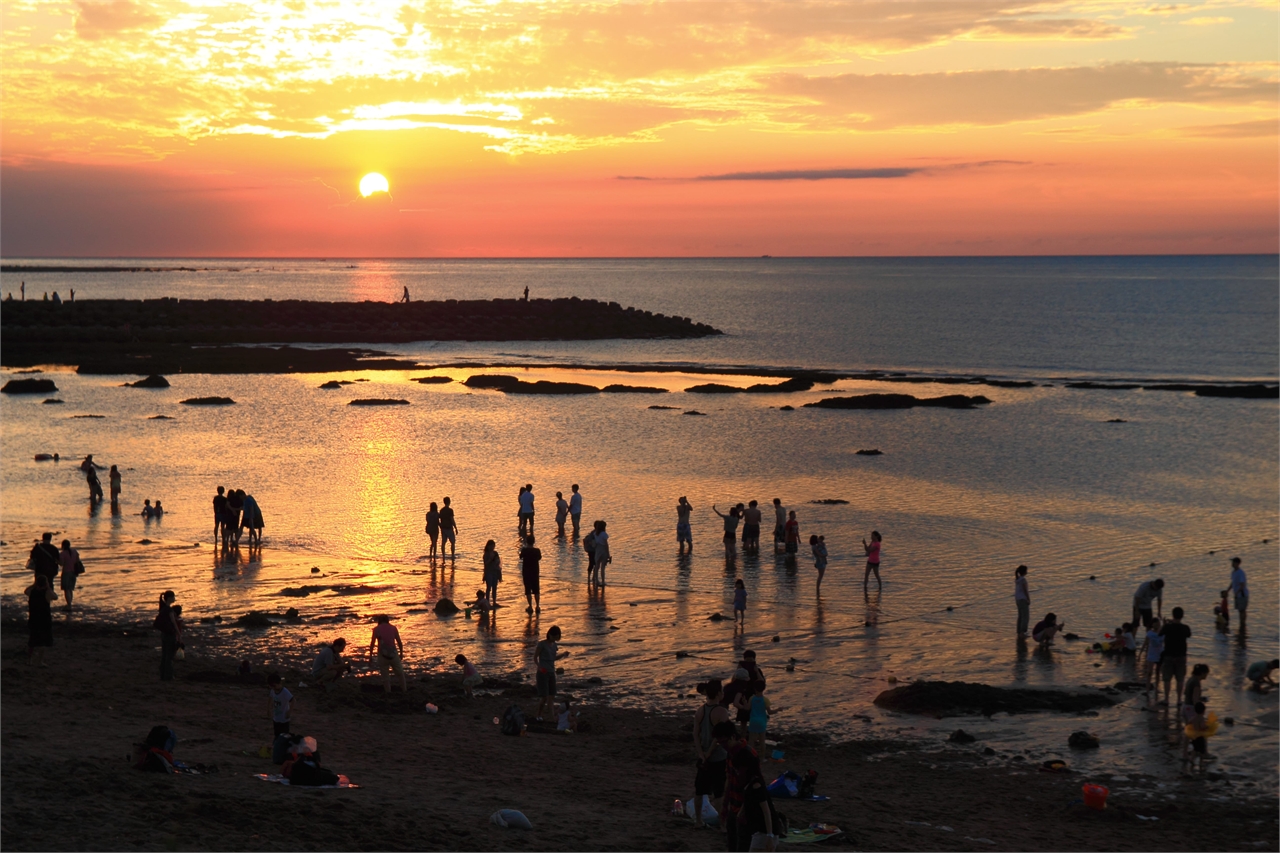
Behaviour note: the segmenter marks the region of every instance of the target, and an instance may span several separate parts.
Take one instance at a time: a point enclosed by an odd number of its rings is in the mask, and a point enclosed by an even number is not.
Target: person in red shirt
[[[407,681],[402,664],[403,644],[397,628],[390,624],[390,616],[381,615],[377,617],[377,624],[372,632],[369,652],[371,663],[377,647],[377,661],[383,675],[385,692],[391,693],[390,671],[394,669],[401,682],[402,692],[407,693]]]

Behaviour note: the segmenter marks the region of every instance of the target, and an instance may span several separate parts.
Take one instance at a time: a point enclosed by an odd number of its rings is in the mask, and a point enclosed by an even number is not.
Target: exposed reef
[[[163,376],[156,374],[151,374],[145,378],[131,383],[124,383],[124,387],[159,389],[171,387],[167,379]]]
[[[236,403],[232,398],[226,397],[211,396],[211,397],[190,398],[180,401],[181,404],[188,405],[211,406],[232,405]]]
[[[13,394],[38,394],[53,393],[58,391],[56,384],[50,379],[11,379],[0,389],[0,393]]]
[[[86,300],[62,304],[40,301],[9,302],[0,318],[4,365],[75,364],[85,373],[243,372],[248,373],[309,372],[352,369],[347,365],[321,367],[314,359],[292,358],[210,356],[210,350],[230,349],[224,345],[311,343],[402,343],[418,341],[495,341],[690,338],[722,334],[719,330],[684,317],[668,316],[608,302],[572,298],[524,300],[511,299],[422,301],[410,303],[156,299],[150,300]],[[414,364],[400,362],[394,368],[412,368]],[[393,365],[361,364],[366,369]]]
[[[364,398],[350,400],[348,406],[383,406],[406,405],[410,404],[408,400],[401,399],[379,398]]]
[[[1056,711],[1079,713],[1115,704],[1107,695],[1090,690],[1072,691],[1029,689],[1005,689],[977,683],[922,681],[880,692],[873,702],[878,706],[893,711],[939,717],[974,715],[990,716],[1001,711],[1011,714],[1039,711]]]
[[[949,395],[933,398],[918,398],[911,395],[897,394],[866,394],[847,397],[835,397],[805,404],[805,407],[844,409],[878,410],[891,409],[906,409],[916,407],[936,407],[958,409],[970,409],[992,402],[984,396]]]

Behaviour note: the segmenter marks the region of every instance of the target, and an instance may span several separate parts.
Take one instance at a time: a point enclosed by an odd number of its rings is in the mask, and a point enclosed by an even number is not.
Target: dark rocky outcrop
[[[154,415],[147,418],[153,420],[170,420],[174,419],[170,416],[164,415]]]
[[[236,403],[232,398],[212,396],[208,397],[190,398],[180,401],[181,404],[188,405],[201,405],[205,406],[224,405],[232,405]]]
[[[460,611],[457,606],[450,598],[440,598],[433,607],[433,612],[439,616],[444,616],[455,615]]]
[[[410,405],[409,401],[401,399],[381,398],[362,398],[349,401],[348,406],[379,406]]]
[[[131,383],[124,383],[125,387],[141,388],[160,389],[171,387],[169,382],[164,376],[157,374],[151,374],[145,378]]]
[[[1012,714],[1039,711],[1056,711],[1079,713],[1114,704],[1113,700],[1096,691],[1066,691],[1031,689],[1009,689],[959,681],[953,682],[918,682],[884,691],[874,699],[876,705],[891,711],[940,717],[990,715],[1003,711]]]
[[[870,456],[884,455],[882,451],[878,449],[859,449],[855,455]]]
[[[686,393],[713,394],[744,393],[780,393],[803,392],[811,389],[815,385],[815,380],[806,376],[789,378],[780,383],[759,383],[744,387],[738,387],[715,383],[696,385],[686,389]]]
[[[610,384],[601,389],[602,393],[641,393],[645,394],[668,393],[668,389],[650,386],[636,386],[621,384]]]
[[[1245,399],[1280,399],[1280,386],[1260,383],[1238,384],[1170,383],[1139,384],[1135,383],[1109,383],[1088,381],[1066,383],[1065,387],[1078,389],[1133,390],[1140,388],[1147,391],[1191,392],[1200,397],[1236,398]]]
[[[0,393],[13,394],[37,394],[54,393],[59,390],[53,380],[47,379],[11,379],[0,389]]]
[[[975,742],[977,738],[961,729],[956,729],[948,738],[949,742],[961,744],[970,744]]]
[[[593,386],[577,383],[544,381],[526,382],[515,377],[503,375],[476,375],[468,378],[463,384],[470,388],[494,389],[511,394],[543,394],[547,395],[590,394],[600,393],[600,389]]]
[[[684,415],[693,416],[706,416],[705,413],[701,412],[697,410],[687,410],[683,412]]]
[[[677,410],[680,408],[675,406],[657,405],[650,405],[648,408],[652,410]]]
[[[888,409],[906,409],[916,407],[936,407],[958,409],[969,409],[991,403],[985,396],[948,395],[934,398],[918,398],[911,395],[874,393],[847,397],[826,398],[816,402],[803,404],[808,407],[839,409],[883,410]]]
[[[448,384],[454,381],[451,377],[443,376],[428,376],[424,377],[419,377],[411,378],[411,381],[429,385],[434,384]]]
[[[331,380],[324,383],[318,388],[324,390],[335,390],[340,389],[343,385],[343,383],[337,380]]]
[[[249,628],[264,628],[271,627],[273,623],[271,615],[260,611],[253,611],[243,615],[235,621],[238,626]]]
[[[1091,733],[1083,731],[1076,731],[1071,734],[1068,739],[1068,744],[1071,748],[1082,749],[1096,749],[1100,747],[1100,739],[1095,735]]]
[[[64,404],[63,400],[55,398],[49,398],[42,401],[42,405],[49,405]]]

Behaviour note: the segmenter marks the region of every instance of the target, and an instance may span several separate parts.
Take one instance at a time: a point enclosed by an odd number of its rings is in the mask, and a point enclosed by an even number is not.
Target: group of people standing
[[[33,574],[33,582],[23,591],[28,601],[28,661],[33,664],[43,665],[44,649],[53,646],[52,605],[58,598],[55,583],[62,589],[66,603],[62,610],[71,612],[77,578],[86,570],[79,554],[67,539],[62,540],[61,550],[52,544],[52,533],[46,531],[30,552],[27,567]]]
[[[220,539],[224,551],[238,546],[243,534],[247,531],[249,548],[262,545],[262,532],[265,525],[261,510],[254,497],[241,489],[228,489],[222,486],[217,486],[217,493],[213,499],[214,521],[214,538],[216,543]]]

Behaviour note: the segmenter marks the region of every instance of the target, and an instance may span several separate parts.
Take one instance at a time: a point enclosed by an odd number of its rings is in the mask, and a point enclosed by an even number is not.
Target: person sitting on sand
[[[1032,630],[1032,638],[1042,646],[1052,645],[1054,636],[1065,628],[1065,623],[1059,623],[1054,613],[1050,612],[1046,614],[1042,621],[1036,624]]]
[[[469,699],[474,698],[473,691],[475,687],[481,686],[483,679],[478,670],[462,653],[455,656],[455,663],[462,667],[463,673],[462,685],[465,697]]]
[[[464,608],[473,610],[483,614],[488,612],[491,608],[486,590],[481,589],[476,591],[476,596],[474,601],[465,602],[463,606]]]
[[[311,677],[315,683],[323,689],[330,683],[335,682],[343,675],[350,671],[350,664],[343,660],[342,653],[346,646],[345,638],[339,637],[321,648],[312,666]]]
[[[572,733],[578,731],[578,720],[579,716],[578,712],[572,709],[572,698],[566,696],[561,698],[561,703],[556,706],[557,722],[557,731],[560,732]]]
[[[1246,675],[1250,683],[1249,689],[1265,693],[1276,687],[1277,683],[1272,675],[1280,666],[1280,659],[1274,659],[1270,662],[1260,661],[1254,663],[1249,666]]]
[[[407,680],[403,665],[403,643],[397,628],[390,624],[390,615],[382,614],[376,617],[376,624],[371,634],[369,653],[371,664],[374,660],[375,648],[377,655],[376,659],[383,676],[385,693],[391,693],[391,681],[390,674],[392,670],[399,676],[403,693],[407,693]]]

